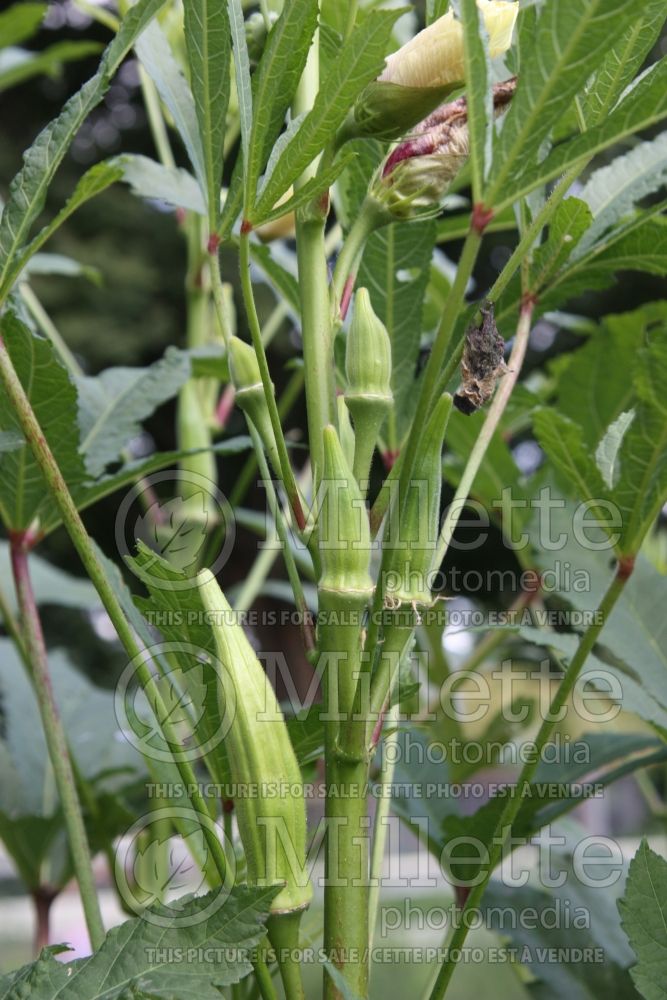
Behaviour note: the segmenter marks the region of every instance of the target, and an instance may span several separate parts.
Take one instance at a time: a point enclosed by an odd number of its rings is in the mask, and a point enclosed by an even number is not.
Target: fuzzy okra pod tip
[[[259,366],[254,348],[234,335],[228,342],[228,357],[231,381],[234,386],[236,401],[256,428],[273,469],[279,474],[281,467],[274,433],[267,405]]]
[[[355,296],[354,309],[346,346],[346,370],[347,386],[345,394],[345,402],[354,422],[355,442],[353,471],[362,488],[368,477],[373,454],[382,425],[393,403],[393,394],[391,385],[392,367],[391,341],[386,328],[373,309],[367,289],[360,287]]]
[[[210,619],[216,648],[221,717],[230,720],[224,740],[228,755],[231,784],[241,790],[234,803],[238,826],[246,858],[248,883],[257,886],[284,885],[270,904],[271,915],[292,914],[305,908],[312,898],[312,887],[306,873],[306,812],[301,773],[281,710],[269,681],[252,647],[213,575],[207,569],[198,575],[197,584],[201,602]]]

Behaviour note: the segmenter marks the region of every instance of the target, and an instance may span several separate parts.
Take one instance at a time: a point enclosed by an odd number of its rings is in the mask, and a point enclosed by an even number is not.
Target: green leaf
[[[47,3],[27,2],[13,3],[7,10],[0,13],[0,48],[17,45],[34,35],[39,27],[47,9]]]
[[[371,11],[353,32],[332,69],[322,82],[312,109],[306,116],[297,132],[284,150],[279,162],[253,209],[253,218],[263,218],[270,212],[282,196],[324,147],[343,122],[354,101],[365,85],[375,78],[382,68],[393,26],[402,10]]]
[[[66,481],[73,486],[85,479],[85,468],[78,450],[77,407],[76,389],[67,371],[59,361],[50,342],[33,334],[13,312],[6,312],[0,320],[0,326],[7,349],[18,376],[27,394],[44,435]],[[0,454],[0,512],[6,528],[18,531],[27,529],[36,517],[42,519],[53,506],[42,475],[30,449],[27,445],[19,450]],[[4,392],[0,397],[0,430],[20,431],[17,418]]]
[[[494,207],[509,203],[521,188],[520,180],[537,159],[542,144],[603,57],[617,41],[636,12],[636,6],[629,0],[547,0],[523,13],[519,36],[519,82],[494,152],[492,180],[486,201]]]
[[[33,256],[78,208],[105,190],[112,184],[121,179],[123,175],[122,161],[119,157],[99,163],[90,168],[78,182],[74,191],[64,206],[50,223],[39,232],[23,251],[17,254],[6,273],[2,289],[9,291]]]
[[[219,678],[211,663],[217,662],[215,640],[197,589],[186,584],[192,579],[142,542],[138,542],[137,555],[127,560],[136,574],[149,590],[149,598],[135,598],[135,603],[148,622],[158,626],[165,641],[178,643],[187,651],[188,646],[209,659],[203,681],[202,715],[195,723],[194,732],[197,745],[213,744],[206,756],[208,765],[218,781],[222,782],[227,772],[226,759],[222,735],[222,719],[218,694]],[[183,657],[188,676],[186,684],[190,681],[189,674],[202,663],[194,664]]]
[[[292,101],[304,68],[317,22],[318,8],[317,0],[293,0],[285,4],[278,20],[270,31],[260,63],[253,80],[253,105],[254,113],[249,143],[249,159],[246,178],[248,205],[254,202],[260,175],[266,165],[271,150],[281,130],[287,109]]]
[[[65,277],[83,277],[99,287],[101,283],[101,274],[98,268],[85,265],[79,261],[65,255],[44,252],[35,254],[28,263],[25,269],[26,276],[37,275],[45,275]]]
[[[142,198],[157,199],[200,215],[206,216],[206,210],[201,189],[192,175],[182,168],[168,167],[140,154],[127,154],[119,158],[122,168],[122,179],[129,184],[134,194]]]
[[[660,189],[667,181],[667,132],[647,142],[640,143],[629,152],[614,159],[612,163],[594,172],[578,195],[589,207],[593,216],[592,224],[574,252],[574,259],[582,257],[588,249],[596,243],[600,236],[620,219],[629,214],[642,199]]]
[[[253,119],[253,106],[252,91],[250,79],[250,67],[245,30],[243,11],[241,0],[227,0],[228,14],[233,44],[234,60],[241,129],[241,136],[244,170],[247,168]]]
[[[460,0],[460,13],[459,18],[462,22],[465,63],[466,95],[470,141],[470,158],[472,178],[473,199],[477,203],[482,203],[487,174],[492,156],[492,138],[493,106],[489,67],[488,36],[480,18],[476,0]]]
[[[500,209],[538,186],[563,173],[570,167],[588,159],[597,153],[635,133],[651,127],[667,116],[667,59],[663,58],[638,79],[626,95],[605,119],[582,134],[560,144],[537,166],[514,176],[499,190],[501,196],[494,206]]]
[[[329,189],[352,159],[354,154],[348,151],[339,155],[331,166],[324,170],[320,171],[299,188],[288,200],[279,202],[272,210],[261,216],[256,215],[254,210],[251,216],[251,220],[254,225],[263,225],[285,216],[303,205],[315,201]]]
[[[618,481],[618,472],[617,461],[620,448],[624,437],[635,415],[634,409],[623,413],[611,424],[601,439],[595,454],[596,463],[606,486],[612,490]]]
[[[581,103],[584,118],[588,125],[596,124],[604,119],[624,90],[631,82],[660,35],[661,29],[667,15],[663,0],[646,0],[637,11],[637,16],[628,27],[622,38],[607,54],[587,86],[586,96]]]
[[[645,1000],[667,1000],[667,861],[650,849],[645,837],[630,865],[625,894],[618,904],[624,930],[637,957],[637,964],[631,968],[632,979]]]
[[[393,369],[392,376],[397,441],[401,439],[409,423],[415,402],[414,385],[421,335],[421,317],[436,234],[436,225],[433,220],[412,222],[408,225],[396,223],[375,232],[368,240],[359,271],[357,286],[368,288],[374,310],[387,328],[391,340]]]
[[[129,920],[109,931],[101,947],[92,956],[66,964],[51,960],[47,975],[44,971],[33,984],[29,994],[32,1000],[107,1000],[130,996],[150,997],[154,1000],[220,1000],[221,988],[237,982],[251,972],[253,951],[265,935],[264,923],[275,889],[254,889],[238,886],[231,890],[217,889],[201,897],[184,897],[176,919],[173,907],[153,906],[149,912],[167,922],[164,927],[142,917]],[[174,961],[176,954],[193,958],[187,961]],[[210,908],[210,915],[203,920],[199,914]]]
[[[145,368],[117,367],[108,369],[96,376],[80,376],[76,381],[79,397],[79,423],[81,438],[81,449],[88,472],[94,477],[100,476],[109,464],[117,460],[127,446],[129,440],[139,433],[141,422],[161,404],[174,396],[190,376],[191,367],[188,353],[170,348],[162,359]]]
[[[536,294],[544,287],[548,285],[553,275],[557,274],[575,250],[591,225],[593,216],[587,202],[571,197],[564,200],[558,207],[552,219],[549,229],[548,241],[535,250],[530,271],[530,287],[532,292]]]
[[[644,271],[661,276],[667,274],[667,219],[661,218],[651,219],[641,224],[641,217],[639,223],[619,239],[609,242],[609,246],[601,251],[594,253],[583,261],[582,274],[609,274],[613,277],[620,270]]]
[[[634,384],[638,399],[635,418],[623,439],[620,450],[620,479],[611,496],[620,510],[623,521],[621,545],[625,552],[635,553],[667,498],[667,406],[664,389],[667,384],[667,344],[664,324],[661,341],[657,339],[640,353]]]
[[[204,197],[207,190],[207,183],[202,140],[200,136],[193,94],[173,53],[167,37],[158,23],[154,21],[142,34],[135,44],[135,51],[144,69],[152,81],[162,101],[169,112],[183,144]]]
[[[585,500],[604,497],[606,493],[601,475],[595,463],[594,457],[582,438],[580,427],[561,413],[553,409],[543,408],[536,411],[533,419],[535,433],[539,443],[553,464],[559,476],[576,496]]]
[[[205,188],[211,234],[217,229],[220,216],[220,194],[222,182],[224,140],[230,89],[230,66],[231,48],[229,24],[225,0],[184,0],[185,37],[192,88],[204,157]]]
[[[102,100],[117,69],[137,37],[155,14],[164,5],[164,0],[141,0],[130,8],[117,33],[103,54],[98,71],[65,105],[57,118],[47,125],[24,155],[24,165],[10,185],[9,197],[0,221],[0,300],[7,294],[5,279],[16,252],[26,241],[31,226],[43,208],[48,188],[79,127],[93,108]]]
[[[61,72],[64,63],[89,57],[101,51],[101,47],[97,42],[79,41],[63,41],[55,44],[39,52],[34,52],[22,49],[12,48],[0,49],[0,92],[5,90],[39,74],[54,76]]]

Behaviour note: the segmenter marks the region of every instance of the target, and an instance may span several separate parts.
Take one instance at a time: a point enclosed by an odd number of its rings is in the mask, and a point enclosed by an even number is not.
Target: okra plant
[[[667,302],[633,299],[634,308],[605,316],[604,297],[626,271],[664,279],[667,85],[664,0],[434,0],[401,6],[391,0],[71,0],[109,37],[95,72],[35,139],[6,190],[0,225],[0,515],[3,525],[0,838],[36,908],[35,960],[0,979],[2,998],[62,998],[363,998],[399,988],[441,1000],[454,980],[460,996],[490,988],[510,997],[665,997],[667,862],[644,841],[630,854],[607,835],[624,830],[597,807],[615,780],[648,834],[664,833],[667,708],[665,513],[667,497]],[[73,215],[114,185],[169,212],[183,247],[184,337],[151,366],[90,372],[38,299],[34,276],[79,273],[81,266],[54,252]],[[87,168],[64,204],[54,204],[53,183],[81,127],[103,102],[118,71],[134,63],[154,156],[122,151]],[[124,661],[99,689],[45,639],[43,604],[105,611]],[[38,26],[47,5],[16,3],[0,14],[0,84],[7,87],[51,64],[20,46]],[[300,645],[275,687],[268,665],[286,661],[249,626],[248,612],[276,596],[297,621]],[[74,876],[91,945],[85,957],[68,957],[66,935],[49,921],[51,903]],[[145,421],[171,401],[174,449],[139,455],[134,445]],[[103,553],[81,515],[104,497],[115,511],[115,558]],[[240,586],[234,566],[236,525],[255,533],[257,556]],[[110,920],[92,860],[101,854],[124,920]],[[69,538],[72,575],[45,559],[53,533]],[[474,531],[492,544],[483,575],[468,579]],[[512,866],[532,843],[541,863],[517,875]],[[417,857],[407,876],[394,867]]]

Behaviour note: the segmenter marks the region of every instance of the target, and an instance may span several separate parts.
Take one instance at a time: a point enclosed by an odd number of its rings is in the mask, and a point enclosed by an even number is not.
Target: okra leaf
[[[71,257],[61,254],[44,252],[35,254],[28,263],[25,270],[26,276],[39,275],[66,277],[83,277],[99,287],[101,283],[101,274],[98,268],[86,265]]]
[[[65,105],[62,111],[40,134],[24,156],[24,165],[11,183],[8,200],[0,220],[0,300],[6,296],[8,289],[6,278],[16,252],[25,243],[32,225],[43,208],[48,188],[78,129],[92,109],[102,100],[117,69],[141,32],[164,4],[164,0],[141,0],[130,8],[114,38],[104,52],[97,72]]]
[[[631,862],[624,897],[617,902],[623,926],[638,961],[629,972],[637,988],[645,1000],[665,1000],[667,996],[667,861],[652,850],[644,838]]]
[[[379,74],[382,68],[393,26],[403,10],[380,10],[371,12],[353,32],[335,64],[323,80],[312,108],[287,146],[253,209],[254,218],[264,218],[273,208],[282,196],[321,151],[343,122],[355,99],[365,86]]]
[[[211,745],[205,756],[209,767],[216,781],[223,782],[228,772],[223,739],[224,734],[219,697],[219,679],[211,663],[218,662],[215,640],[193,578],[174,566],[142,542],[138,540],[136,556],[127,559],[128,565],[149,590],[149,598],[134,597],[134,603],[149,624],[157,625],[165,641],[176,643],[185,653],[179,659],[185,671],[185,686],[189,684],[188,673],[207,662],[203,680],[204,684],[202,714],[193,727],[194,738],[199,746]]]
[[[30,554],[30,570],[35,599],[38,605],[51,604],[82,609],[100,608],[100,600],[94,587],[86,578],[73,576],[39,556],[36,551]],[[0,540],[0,580],[11,580],[11,568],[9,543]],[[5,600],[13,614],[18,614],[18,608],[14,589],[9,587],[5,590]]]
[[[18,49],[19,58],[15,58],[16,50],[0,50],[0,92],[15,86],[34,76],[43,74],[53,76],[61,72],[64,63],[87,58],[101,51],[102,46],[96,42],[84,41],[61,41],[39,52]]]
[[[81,438],[80,446],[87,470],[91,477],[99,477],[111,462],[116,461],[126,448],[130,439],[139,433],[142,420],[149,416],[161,404],[174,396],[190,376],[191,362],[187,352],[168,348],[164,357],[149,367],[112,367],[95,376],[81,376],[76,379],[79,404],[79,426]]]
[[[236,90],[238,98],[244,176],[249,158],[249,149],[253,118],[253,104],[248,50],[245,34],[245,25],[241,0],[227,0],[228,15],[233,45]]]
[[[541,146],[558,120],[571,104],[601,60],[623,34],[637,9],[631,0],[547,0],[543,4],[527,9],[522,15],[519,34],[519,83],[494,150],[492,179],[486,200],[493,208],[513,200],[521,184],[520,180],[537,160]]]
[[[530,268],[529,286],[534,294],[539,293],[561,269],[587,233],[593,220],[590,207],[582,199],[570,197],[564,200],[558,207],[550,223],[548,240],[534,251]]]
[[[66,481],[74,488],[86,479],[85,465],[78,449],[77,396],[75,385],[56,355],[50,342],[32,333],[16,314],[8,311],[0,318],[0,327],[5,344],[18,376],[27,394],[44,435]],[[26,530],[38,516],[41,520],[54,507],[41,472],[27,443],[18,449],[0,454],[0,512],[6,528],[17,531]],[[6,394],[0,395],[0,430],[20,433],[20,426]]]
[[[254,202],[260,175],[265,167],[272,148],[282,128],[287,110],[292,100],[303,71],[317,22],[318,8],[317,0],[293,0],[284,6],[281,14],[269,33],[261,59],[252,82],[254,112],[250,136],[246,180],[246,199],[249,206]]]
[[[32,1000],[114,1000],[122,996],[137,995],[168,1000],[177,996],[182,1000],[220,1000],[220,988],[238,982],[252,971],[253,950],[266,934],[264,923],[276,888],[260,889],[236,886],[230,891],[222,887],[200,897],[181,897],[178,908],[159,905],[151,908],[147,916],[128,920],[108,932],[100,948],[92,956],[67,963],[41,958],[34,965],[34,973],[23,976]],[[187,954],[194,958],[185,962],[174,961],[174,954]],[[150,914],[157,916],[161,923],[151,922]]]
[[[374,310],[388,330],[392,348],[392,385],[394,400],[396,442],[390,442],[390,447],[396,447],[409,425],[415,400],[414,385],[421,338],[421,318],[437,229],[434,220],[412,222],[408,225],[397,223],[378,230],[368,240],[359,271],[357,286],[368,288]]]
[[[649,141],[640,143],[629,152],[617,157],[609,164],[594,172],[577,196],[588,205],[593,217],[592,224],[573,252],[574,260],[583,256],[605,232],[630,213],[641,200],[657,191],[667,183],[667,132]]]
[[[587,125],[596,124],[604,119],[624,90],[631,82],[660,35],[667,14],[663,0],[646,0],[637,12],[637,16],[627,28],[623,36],[607,54],[587,85],[585,97],[581,101],[582,112]]]
[[[134,47],[139,61],[153,83],[162,101],[169,112],[201,188],[203,198],[207,193],[203,145],[199,130],[196,110],[192,91],[173,53],[168,40],[159,23],[154,22],[141,34]]]
[[[492,155],[492,140],[493,104],[489,70],[488,37],[479,13],[476,0],[459,0],[454,8],[462,23],[465,64],[466,92],[473,196],[475,203],[482,203],[488,169]]]
[[[96,164],[86,172],[77,184],[74,191],[66,203],[50,223],[45,226],[22,251],[16,255],[6,275],[5,283],[8,290],[12,287],[23,270],[38,251],[75,211],[87,202],[101,193],[124,176],[121,158],[114,158]]]
[[[259,209],[253,210],[249,217],[250,221],[255,225],[266,224],[281,218],[302,206],[316,200],[325,194],[351,160],[353,155],[349,152],[343,152],[335,160],[331,166],[311,178],[297,190],[290,198],[275,205],[272,210],[268,210],[262,215],[255,214]]]
[[[554,409],[542,408],[535,413],[533,420],[535,433],[539,443],[552,463],[560,480],[566,484],[568,491],[583,500],[606,498],[608,493],[596,464],[593,452],[588,449],[582,438],[580,426]]]
[[[44,3],[34,2],[13,3],[7,10],[0,13],[0,48],[17,45],[33,36],[37,31],[46,12],[48,4]]]
[[[500,196],[494,203],[498,211],[518,198],[566,171],[569,167],[585,161],[597,153],[635,133],[651,127],[667,116],[667,59],[663,58],[641,76],[606,118],[580,135],[557,145],[549,155],[538,165],[508,177],[505,185],[497,189]]]
[[[663,612],[667,599],[667,580],[641,553],[636,560],[634,570],[606,623],[594,656],[590,656],[583,670],[608,699],[610,695],[610,678],[617,685],[614,699],[624,710],[640,717],[661,732],[664,740],[667,730],[667,620]],[[534,565],[549,582],[549,592],[585,623],[593,608],[598,606],[613,576],[611,539],[595,526],[584,508],[569,504],[549,512],[549,550],[539,543],[539,518],[532,527]],[[575,634],[541,629],[532,631],[531,641],[556,649],[566,661],[573,656],[579,641]]]
[[[204,158],[204,178],[210,233],[216,232],[220,216],[220,198],[224,153],[224,141],[230,89],[230,67],[231,49],[230,28],[225,0],[184,0],[184,15],[185,37],[192,89]]]
[[[122,180],[129,184],[134,195],[144,198],[160,200],[174,206],[206,216],[206,208],[201,188],[193,176],[187,171],[181,168],[166,166],[140,154],[130,154],[119,157],[122,173]]]

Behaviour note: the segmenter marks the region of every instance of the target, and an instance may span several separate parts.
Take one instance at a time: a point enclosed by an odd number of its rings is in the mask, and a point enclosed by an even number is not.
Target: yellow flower
[[[381,82],[416,88],[438,88],[457,82],[463,82],[465,76],[464,61],[463,28],[451,9],[436,21],[387,58],[385,69],[379,78]],[[519,4],[502,0],[476,0],[489,37],[489,53],[492,58],[501,55],[510,47]]]

